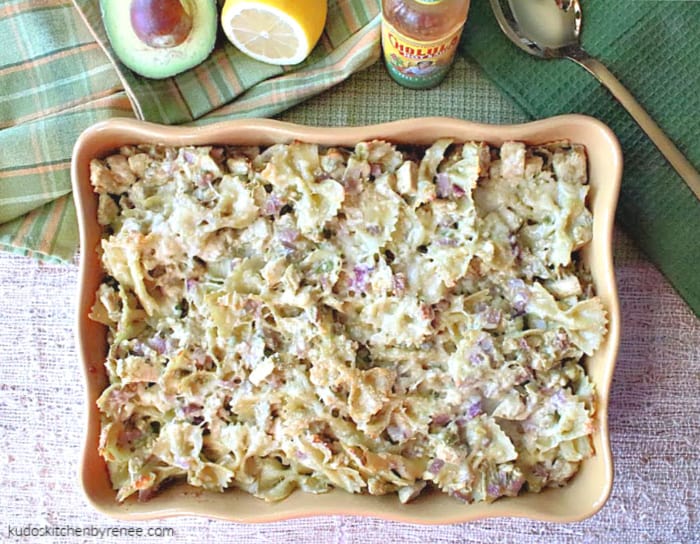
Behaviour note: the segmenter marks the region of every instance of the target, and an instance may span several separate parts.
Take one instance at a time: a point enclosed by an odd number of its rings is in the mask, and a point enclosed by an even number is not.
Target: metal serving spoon
[[[700,201],[700,174],[666,135],[633,96],[613,74],[599,61],[589,55],[580,45],[580,36],[582,20],[582,12],[578,0],[490,0],[493,12],[503,32],[519,47],[528,53],[544,59],[567,58],[579,64],[599,80],[623,106],[648,136]]]

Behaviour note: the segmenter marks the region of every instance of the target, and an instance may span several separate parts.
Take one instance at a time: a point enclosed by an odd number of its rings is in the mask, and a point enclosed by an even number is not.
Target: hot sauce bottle
[[[385,63],[392,78],[400,84],[413,89],[426,89],[438,85],[445,77],[452,63],[466,18],[469,6],[469,0],[382,0],[382,45]]]

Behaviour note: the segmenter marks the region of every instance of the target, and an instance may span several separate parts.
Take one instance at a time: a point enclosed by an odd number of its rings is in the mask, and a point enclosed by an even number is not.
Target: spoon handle
[[[625,87],[608,69],[603,63],[579,50],[578,54],[566,55],[572,60],[578,63],[599,80],[612,94],[628,112],[652,141],[700,201],[700,174],[662,130],[634,97]]]

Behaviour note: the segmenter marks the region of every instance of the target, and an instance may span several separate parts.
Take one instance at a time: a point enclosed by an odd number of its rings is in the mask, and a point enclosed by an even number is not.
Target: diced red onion
[[[451,415],[446,413],[442,414],[438,414],[432,417],[432,423],[439,426],[443,426],[447,424],[451,419]]]
[[[501,491],[500,487],[494,484],[488,484],[487,489],[487,494],[492,497],[500,496],[501,495]]]
[[[557,407],[561,407],[567,404],[567,400],[564,391],[560,389],[551,397],[553,405]]]
[[[393,290],[395,295],[400,296],[404,294],[406,290],[406,279],[405,275],[401,273],[398,273],[393,276],[392,280],[392,284]]]
[[[284,205],[284,204],[275,193],[271,193],[268,197],[263,205],[263,214],[267,216],[273,215],[277,215],[281,209]]]
[[[530,297],[529,295],[529,291],[523,280],[519,279],[513,279],[508,282],[508,288],[510,292],[510,301],[513,306],[513,309],[519,314],[525,312]]]
[[[473,402],[468,408],[466,415],[471,419],[472,419],[483,413],[482,405],[480,400]]]
[[[542,463],[536,463],[533,468],[533,473],[537,476],[541,478],[546,478],[549,476],[549,472],[545,465]]]
[[[299,238],[300,234],[298,230],[290,228],[286,229],[281,229],[278,233],[278,239],[287,247],[294,248],[294,244]]]
[[[430,464],[428,467],[427,471],[433,475],[437,475],[443,467],[445,465],[445,461],[441,459],[434,459]]]
[[[190,462],[187,458],[179,456],[176,456],[173,460],[173,464],[179,468],[185,469],[189,469],[190,467]]]
[[[436,193],[439,198],[450,198],[453,193],[452,185],[449,178],[449,175],[443,172],[436,174]]]
[[[480,348],[486,353],[491,354],[494,352],[494,346],[492,338],[488,335],[483,335],[477,343]]]
[[[488,363],[488,359],[485,353],[480,349],[472,349],[469,354],[469,360],[473,365],[478,366],[482,366]]]
[[[481,313],[485,311],[488,307],[488,305],[484,302],[478,302],[474,307],[474,309],[476,312]]]
[[[182,406],[179,411],[181,416],[188,419],[194,417],[201,416],[203,408],[201,405],[194,403],[189,403],[189,404]]]
[[[514,495],[518,494],[522,488],[526,480],[526,479],[522,476],[511,481],[508,485],[508,491]]]
[[[482,314],[484,319],[484,328],[490,329],[497,328],[500,323],[502,314],[500,310],[494,308],[490,308]]]
[[[130,350],[131,354],[135,355],[136,356],[144,356],[143,344],[141,342],[137,342]]]
[[[375,269],[367,265],[359,265],[354,267],[353,272],[353,277],[350,278],[349,288],[354,290],[358,292],[365,292],[367,288],[369,280],[370,273]]]
[[[387,433],[390,439],[394,442],[398,443],[410,438],[411,434],[407,429],[400,427],[396,425],[391,425],[386,428]]]
[[[461,491],[452,491],[451,496],[465,503],[469,504],[473,502],[473,499],[471,495]]]
[[[187,163],[192,164],[196,163],[196,154],[188,149],[184,149],[183,152],[183,157]]]
[[[159,354],[164,354],[167,350],[167,343],[165,339],[159,336],[154,336],[150,341],[150,346]]]

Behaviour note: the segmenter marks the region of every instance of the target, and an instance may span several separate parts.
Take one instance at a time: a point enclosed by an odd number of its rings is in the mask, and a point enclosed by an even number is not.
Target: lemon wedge
[[[279,65],[291,65],[299,63],[306,59],[322,34],[327,15],[327,0],[226,0],[221,13],[221,24],[227,38],[242,52],[259,61]]]

